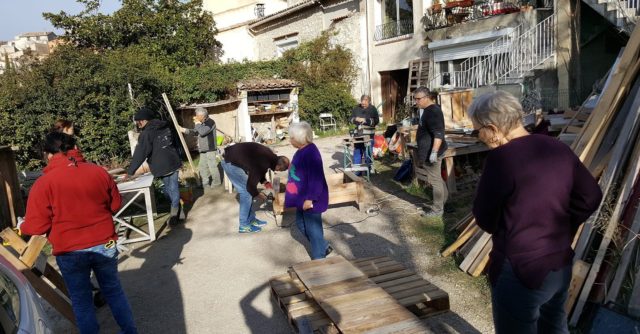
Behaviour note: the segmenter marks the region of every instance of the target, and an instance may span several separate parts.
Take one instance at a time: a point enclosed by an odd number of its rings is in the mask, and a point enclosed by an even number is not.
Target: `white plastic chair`
[[[334,130],[336,130],[337,126],[335,119],[331,113],[320,113],[319,116],[320,126],[322,131],[326,131],[327,128],[329,128],[333,127]]]

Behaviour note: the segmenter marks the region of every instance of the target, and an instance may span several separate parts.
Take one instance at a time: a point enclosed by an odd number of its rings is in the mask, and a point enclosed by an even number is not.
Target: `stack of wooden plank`
[[[415,321],[414,317],[424,318],[449,310],[449,299],[447,293],[406,268],[401,264],[386,257],[376,257],[354,260],[349,262],[338,256],[322,260],[311,261],[292,266],[287,274],[273,277],[270,282],[272,296],[286,315],[291,326],[295,332],[312,331],[316,333],[363,332],[371,330],[370,326],[377,322],[381,328],[391,326],[402,329],[398,332],[411,332],[409,329],[423,329],[421,324]],[[357,307],[345,308],[345,302],[358,300],[362,298]],[[392,309],[401,318],[385,319]],[[369,301],[375,294],[377,302]],[[380,300],[385,301],[386,306],[381,305]],[[338,313],[340,307],[345,309]]]
[[[447,257],[457,252],[459,256],[464,258],[459,267],[463,271],[475,277],[480,276],[485,270],[489,262],[489,254],[492,248],[492,244],[491,235],[481,230],[475,222],[475,220],[471,214],[469,214],[452,227],[451,231],[456,230],[460,233],[458,239],[441,252],[442,256]]]
[[[571,312],[569,323],[577,326],[588,302],[604,303],[615,302],[627,307],[621,307],[633,314],[640,300],[629,297],[640,294],[640,279],[626,280],[631,276],[639,277],[640,263],[632,264],[633,255],[637,250],[637,242],[640,225],[640,216],[636,207],[639,195],[638,176],[640,169],[640,79],[638,74],[640,70],[640,29],[636,28],[622,54],[612,69],[605,88],[601,94],[593,111],[572,145],[574,151],[598,180],[605,197],[601,206],[582,227],[575,242],[575,258],[574,273],[566,309]],[[625,280],[631,287],[628,292],[621,294],[622,287]]]
[[[640,169],[640,57],[640,28],[635,28],[628,43],[611,70],[601,93],[592,94],[575,116],[562,134],[574,133],[560,139],[571,144],[571,148],[597,179],[604,195],[604,199],[599,209],[581,226],[574,241],[575,257],[572,280],[565,309],[569,315],[569,323],[574,326],[579,325],[586,307],[591,303],[610,305],[614,304],[634,317],[640,317],[640,252],[638,240],[640,235],[640,182],[638,178]],[[458,239],[441,254],[446,257],[456,251],[465,256],[461,269],[471,273],[478,273],[479,269],[476,265],[483,264],[484,259],[477,260],[491,246],[470,215],[454,226],[461,233]]]

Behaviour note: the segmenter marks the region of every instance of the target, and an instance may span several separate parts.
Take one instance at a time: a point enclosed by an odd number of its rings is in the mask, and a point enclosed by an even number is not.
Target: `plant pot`
[[[433,4],[431,8],[432,13],[440,13],[442,10],[442,4],[438,3],[437,4]]]

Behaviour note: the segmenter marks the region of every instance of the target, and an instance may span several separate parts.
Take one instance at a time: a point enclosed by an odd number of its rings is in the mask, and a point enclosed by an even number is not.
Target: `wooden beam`
[[[491,235],[483,231],[478,241],[473,247],[469,253],[462,262],[459,267],[462,271],[467,272],[473,264],[476,259],[491,239]]]
[[[4,257],[9,262],[18,270],[22,272],[25,277],[30,283],[37,293],[41,295],[47,302],[71,322],[75,324],[75,318],[70,302],[55,291],[54,288],[49,285],[34,273],[27,267],[23,263],[4,247],[0,247],[0,256]]]
[[[47,242],[46,238],[42,236],[32,236],[27,244],[26,250],[23,252],[19,258],[29,269],[33,268],[36,263],[36,261],[41,254],[42,249],[43,249]],[[44,271],[44,268],[39,270]]]
[[[461,234],[457,240],[455,241],[449,246],[441,253],[441,256],[446,257],[450,255],[467,241],[471,238],[471,237],[479,228],[477,224],[473,224],[468,230]]]
[[[640,206],[638,206],[632,224],[627,232],[627,236],[623,245],[622,253],[619,261],[618,262],[616,272],[606,295],[604,303],[615,302],[622,286],[622,284],[626,276],[633,253],[636,247],[636,243],[640,232]]]
[[[581,260],[577,260],[574,264],[572,268],[572,277],[568,291],[569,293],[567,299],[565,303],[565,311],[568,316],[572,310],[581,288],[585,280],[589,270],[590,266],[587,262]]]
[[[190,167],[193,174],[199,185],[201,184],[200,175],[196,172],[190,152],[183,135],[181,131],[178,130],[180,126],[178,123],[169,100],[166,93],[161,93],[164,101],[173,123],[177,131],[176,131],[184,150],[189,162]]]

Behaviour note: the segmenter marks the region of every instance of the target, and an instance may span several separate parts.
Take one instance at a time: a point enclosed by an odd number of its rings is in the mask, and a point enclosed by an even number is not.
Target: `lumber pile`
[[[640,123],[640,79],[638,75],[640,68],[640,29],[636,28],[624,50],[612,69],[606,84],[592,112],[571,147],[593,174],[597,177],[605,198],[600,207],[581,228],[574,242],[575,262],[566,310],[570,311],[569,323],[574,326],[578,325],[588,303],[619,304],[623,310],[636,317],[640,315],[634,311],[640,301],[630,297],[640,293],[640,280],[631,278],[638,275],[639,261],[635,255],[638,251],[638,234],[640,230],[640,218],[637,207],[640,191],[638,176],[640,169],[640,147],[639,143]]]
[[[475,222],[475,220],[470,213],[452,227],[450,231],[456,230],[460,233],[458,239],[441,252],[441,256],[446,257],[455,253],[464,258],[459,267],[463,271],[475,277],[480,276],[485,270],[489,262],[489,254],[492,248],[492,244],[491,235],[481,230]]]
[[[565,309],[569,315],[569,325],[577,326],[588,322],[585,310],[594,304],[617,305],[617,309],[635,317],[640,315],[640,252],[638,240],[640,236],[640,183],[638,178],[640,170],[640,59],[640,29],[636,27],[627,45],[610,71],[601,93],[594,92],[563,131],[560,140],[571,144],[571,148],[597,179],[604,195],[600,208],[581,226],[574,241],[575,254],[572,280]],[[480,269],[472,265],[481,265],[485,259],[477,260],[488,248],[483,232],[478,229],[470,215],[453,227],[460,231],[460,237],[441,254],[445,256],[457,251],[465,257],[460,269],[476,274]]]
[[[347,261],[338,256],[320,260],[310,261],[295,265],[289,269],[288,273],[270,279],[271,294],[286,316],[294,332],[333,333],[353,333],[394,329],[386,332],[421,333],[426,331],[416,318],[429,317],[449,310],[449,298],[447,293],[406,268],[401,264],[386,257],[377,257],[358,259]]]

